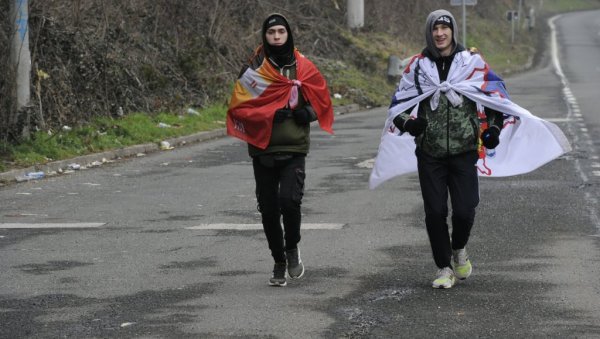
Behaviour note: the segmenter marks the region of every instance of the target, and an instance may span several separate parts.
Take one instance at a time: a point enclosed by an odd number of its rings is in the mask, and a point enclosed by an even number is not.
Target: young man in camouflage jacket
[[[418,107],[417,118],[412,118],[410,109],[398,115],[392,123],[402,132],[406,132],[415,137],[418,172],[424,204],[426,226],[435,262],[439,269],[435,279],[431,285],[435,288],[450,288],[456,283],[456,278],[465,279],[472,273],[472,266],[465,249],[474,221],[475,209],[479,202],[478,173],[475,165],[478,159],[479,125],[476,103],[463,96],[461,104],[454,106],[445,95],[440,95],[438,107],[432,110],[430,103],[431,97],[421,102]],[[427,45],[421,56],[434,62],[437,67],[440,83],[446,81],[455,54],[464,51],[464,47],[457,43],[456,22],[452,14],[444,10],[436,10],[428,16],[426,24],[426,39]],[[499,143],[499,136],[503,121],[503,115],[486,107],[485,111],[489,128],[483,131],[481,139],[485,148],[494,149]],[[450,237],[447,221],[448,211],[447,200],[450,193],[452,208],[452,236]],[[418,90],[419,83],[415,81]],[[392,102],[393,107],[398,102]]]

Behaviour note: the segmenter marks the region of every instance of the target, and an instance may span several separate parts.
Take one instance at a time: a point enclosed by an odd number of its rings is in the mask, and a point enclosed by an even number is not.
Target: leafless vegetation
[[[231,85],[241,65],[260,41],[260,26],[268,13],[277,12],[284,14],[292,22],[296,44],[307,55],[325,59],[341,59],[368,68],[353,53],[351,44],[343,36],[346,0],[286,0],[282,1],[250,0],[30,0],[30,38],[32,57],[32,101],[37,102],[30,109],[43,111],[44,124],[31,120],[32,127],[47,126],[52,129],[65,124],[73,125],[84,124],[96,116],[114,116],[119,112],[141,111],[151,113],[161,111],[177,111],[189,105],[200,107],[227,100]],[[366,0],[366,29],[394,34],[406,39],[420,39],[425,15],[440,6],[440,1],[427,0],[396,1],[392,0]],[[0,118],[6,123],[12,110],[9,60],[6,51],[0,55],[0,78]],[[8,46],[12,34],[8,14],[8,1],[0,1],[0,46]],[[0,130],[0,138],[5,141],[17,138],[12,124],[4,124]],[[483,0],[477,11],[486,11],[488,7]],[[31,114],[35,118],[43,115]]]

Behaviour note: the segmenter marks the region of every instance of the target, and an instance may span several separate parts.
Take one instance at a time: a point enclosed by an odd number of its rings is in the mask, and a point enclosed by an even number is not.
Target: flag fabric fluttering
[[[248,67],[235,83],[227,114],[227,131],[228,135],[238,138],[264,150],[268,145],[271,135],[275,110],[289,106],[297,104],[298,89],[315,110],[320,127],[327,132],[332,133],[333,117],[333,108],[328,88],[325,80],[314,64],[295,49],[296,67],[296,80],[291,80],[281,75],[265,57],[261,65],[255,69]]]
[[[568,140],[559,127],[532,114],[527,110],[511,101],[503,81],[492,71],[479,54],[463,51],[455,55],[446,81],[440,82],[435,63],[422,55],[414,56],[406,68],[392,102],[383,130],[378,152],[369,181],[369,185],[371,189],[396,176],[417,171],[414,138],[407,133],[402,133],[393,125],[393,119],[399,114],[413,107],[411,115],[416,117],[419,104],[426,98],[431,97],[429,103],[432,109],[437,108],[440,95],[445,95],[453,105],[460,105],[462,101],[461,95],[477,103],[479,114],[483,114],[483,108],[488,107],[505,114],[505,120],[500,137],[500,145],[492,150],[485,149],[479,142],[479,158],[477,165],[479,176],[501,177],[529,173],[572,149]]]

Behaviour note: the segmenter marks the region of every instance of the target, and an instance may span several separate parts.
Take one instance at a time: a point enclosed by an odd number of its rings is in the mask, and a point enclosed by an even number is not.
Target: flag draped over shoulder
[[[299,88],[303,96],[310,104],[316,112],[320,128],[332,134],[333,114],[333,109],[328,88],[326,82],[314,64],[295,49],[296,67],[296,80],[290,80],[280,74],[265,57],[259,68],[248,67],[236,82],[227,113],[227,131],[228,135],[238,138],[263,150],[268,146],[272,130],[274,114],[277,109],[286,107],[291,97]]]
[[[522,174],[532,171],[571,150],[571,146],[562,131],[554,124],[535,116],[510,100],[503,81],[487,65],[480,55],[464,51],[455,55],[446,81],[441,84],[435,63],[421,55],[414,56],[405,70],[392,102],[384,127],[378,152],[368,185],[373,189],[392,177],[416,171],[417,167],[414,138],[407,133],[400,133],[393,123],[393,118],[414,106],[411,115],[416,117],[419,104],[426,98],[431,97],[429,103],[432,109],[436,109],[441,95],[445,95],[453,105],[460,105],[463,99],[462,95],[477,103],[480,119],[480,131],[486,127],[483,107],[488,107],[506,115],[500,138],[500,145],[492,150],[488,150],[479,142],[479,159],[476,165],[480,176],[508,176]]]

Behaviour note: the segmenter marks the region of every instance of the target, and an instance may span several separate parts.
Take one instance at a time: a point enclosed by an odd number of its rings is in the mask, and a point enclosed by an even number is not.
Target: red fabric
[[[273,82],[257,97],[243,102],[242,95],[238,90],[239,80],[237,82],[230,103],[227,114],[227,131],[228,135],[238,138],[264,150],[268,146],[272,130],[274,114],[277,109],[285,107],[290,98],[293,81],[279,74],[266,59],[257,71],[264,79]],[[326,82],[314,64],[300,53],[295,50],[297,80],[301,82],[300,89],[304,97],[311,105],[316,112],[320,127],[329,133],[333,134],[333,109],[329,92]]]

